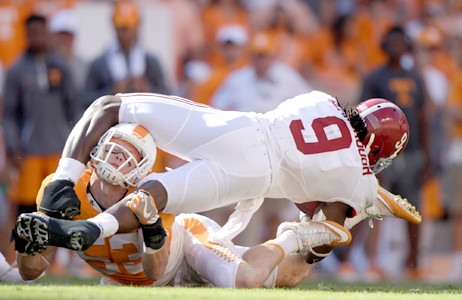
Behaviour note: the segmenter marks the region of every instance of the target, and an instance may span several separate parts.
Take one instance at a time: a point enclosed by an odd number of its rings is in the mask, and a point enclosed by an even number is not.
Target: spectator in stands
[[[52,17],[50,21],[51,43],[52,49],[60,55],[67,61],[72,72],[75,87],[78,93],[81,94],[84,87],[85,78],[87,71],[87,63],[79,56],[75,52],[75,48],[74,48],[78,25],[78,18],[76,12],[70,9],[57,11]]]
[[[452,34],[447,41],[449,52],[452,58],[452,65],[457,68],[452,73],[450,84],[450,91],[447,103],[447,117],[450,132],[447,156],[447,171],[445,174],[445,185],[444,192],[445,202],[449,209],[450,225],[452,229],[452,254],[451,269],[447,279],[452,282],[462,282],[462,236],[459,231],[462,227],[462,36],[458,35]]]
[[[265,33],[258,33],[252,37],[250,46],[251,56],[251,63],[247,66],[237,70],[228,75],[224,82],[212,97],[211,103],[215,107],[228,110],[266,112],[275,108],[285,99],[291,98],[297,95],[311,91],[311,88],[299,73],[277,59],[276,56],[278,46],[274,37]]]
[[[388,58],[388,62],[365,78],[360,99],[377,98],[385,98],[397,104],[403,111],[408,118],[411,135],[402,137],[403,141],[409,139],[406,149],[390,168],[381,173],[381,183],[395,194],[405,195],[410,202],[419,209],[420,203],[420,188],[425,179],[423,175],[428,168],[429,152],[427,139],[428,135],[426,120],[426,111],[427,99],[424,80],[415,68],[414,61],[410,54],[413,46],[411,40],[405,33],[402,27],[393,27],[383,36],[382,47]],[[422,274],[418,262],[419,227],[412,224],[408,226],[410,249],[406,265],[409,278],[420,278]]]
[[[226,76],[235,70],[245,66],[249,63],[248,52],[248,35],[246,30],[239,25],[228,25],[221,27],[216,36],[216,41],[220,46],[219,59],[215,64],[211,65],[207,64],[208,71],[205,79],[198,78],[193,76],[195,74],[187,74],[192,84],[191,83],[188,95],[190,99],[206,104],[210,104],[209,102],[213,94],[222,83]],[[194,68],[194,64],[199,62],[189,62],[187,66],[186,70],[191,71],[190,67]],[[206,64],[204,61],[200,63]]]
[[[27,42],[24,33],[25,28],[24,27],[25,20],[31,13],[31,5],[25,1],[0,0],[0,15],[2,16],[0,19],[0,60],[2,63],[4,68],[7,69],[13,64],[22,53],[26,47]]]
[[[91,63],[85,86],[84,98],[86,106],[89,106],[94,100],[103,95],[130,92],[156,92],[165,94],[169,93],[165,82],[164,75],[160,64],[157,58],[145,51],[138,41],[138,30],[140,22],[140,16],[137,5],[131,1],[122,0],[115,3],[112,19],[117,38],[115,42],[111,44],[101,56]]]
[[[57,167],[66,138],[79,115],[75,115],[79,107],[68,67],[62,58],[48,50],[48,31],[46,18],[38,15],[31,15],[25,22],[28,49],[13,66],[7,71],[4,95],[2,124],[4,128],[9,168],[8,171],[10,179],[8,190],[8,197],[12,204],[13,215],[36,211],[35,197],[41,182],[45,176]]]
[[[248,11],[241,0],[213,0],[203,9],[201,17],[205,35],[205,40],[207,47],[205,56],[207,61],[213,64],[215,63],[218,55],[219,49],[215,43],[215,37],[222,26],[229,25],[239,25],[246,29],[247,32],[250,36],[251,30],[250,17]]]

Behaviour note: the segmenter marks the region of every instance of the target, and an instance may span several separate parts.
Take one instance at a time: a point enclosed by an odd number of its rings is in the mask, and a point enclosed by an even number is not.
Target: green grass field
[[[436,284],[417,282],[391,282],[369,283],[347,283],[329,280],[318,279],[307,281],[295,289],[254,289],[250,290],[236,289],[204,288],[174,288],[170,287],[154,288],[98,286],[99,281],[94,279],[90,280],[80,280],[68,278],[47,277],[36,283],[23,285],[5,284],[0,285],[0,299],[44,299],[48,300],[61,299],[134,299],[139,300],[150,299],[232,299],[241,300],[250,299],[254,300],[267,299],[303,299],[342,300],[365,299],[369,300],[382,299],[407,299],[411,300],[430,299],[440,300],[451,299],[462,299],[462,285]]]

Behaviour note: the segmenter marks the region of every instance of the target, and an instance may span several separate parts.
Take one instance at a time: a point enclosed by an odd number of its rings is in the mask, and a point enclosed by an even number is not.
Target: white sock
[[[119,225],[119,224],[116,218],[112,215],[104,212],[92,218],[91,218],[87,220],[95,224],[101,229],[101,233],[99,237],[100,238],[105,238],[113,235],[118,231]]]
[[[3,255],[3,254],[0,253],[0,276],[2,276],[10,270],[11,268],[10,264],[8,263]]]
[[[291,253],[296,252],[299,250],[299,243],[297,234],[292,230],[287,230],[274,239],[266,242],[263,244],[267,244],[275,246],[279,248],[283,253],[284,257]]]

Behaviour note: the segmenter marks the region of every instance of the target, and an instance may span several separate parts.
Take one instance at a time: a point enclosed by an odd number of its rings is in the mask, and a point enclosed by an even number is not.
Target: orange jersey
[[[93,245],[85,251],[79,251],[79,255],[83,259],[92,267],[102,274],[120,283],[144,286],[152,285],[153,281],[146,276],[143,270],[142,261],[142,255],[143,251],[142,244],[142,234],[139,230],[129,233],[119,233],[110,237],[97,239]],[[90,181],[91,174],[91,170],[86,170],[77,183],[74,188],[77,195],[81,202],[81,214],[75,217],[76,220],[80,219],[83,220],[91,218],[102,212],[100,208],[93,198],[88,192],[88,185]],[[169,237],[172,236],[171,228],[176,216],[169,214],[158,214],[162,219],[164,227],[169,231]],[[44,187],[50,182],[53,174],[50,174],[43,182],[37,197],[37,208],[42,200]]]

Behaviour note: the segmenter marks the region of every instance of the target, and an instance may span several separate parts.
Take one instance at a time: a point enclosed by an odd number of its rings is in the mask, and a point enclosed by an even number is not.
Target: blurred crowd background
[[[462,210],[462,0],[141,0],[137,1],[31,0],[0,0],[0,96],[1,102],[0,169],[1,178],[0,209],[0,249],[10,263],[14,261],[14,251],[7,238],[19,213],[35,211],[35,195],[43,178],[55,170],[64,143],[72,127],[87,107],[100,96],[122,92],[154,92],[181,96],[225,110],[267,112],[286,99],[316,89],[337,97],[342,105],[353,105],[372,97],[387,98],[402,107],[410,122],[411,136],[407,150],[379,178],[383,186],[407,198],[422,211],[424,222],[415,227],[397,219],[365,221],[353,230],[353,245],[340,248],[320,263],[311,276],[324,276],[347,280],[422,280],[436,282],[462,282]],[[285,199],[267,199],[246,230],[234,240],[237,244],[251,246],[273,237],[280,221],[298,220],[299,211]],[[57,275],[94,276],[69,250],[59,251],[48,273]],[[185,162],[161,152],[153,169],[158,172],[179,166]],[[205,213],[223,225],[233,208],[224,208]]]

